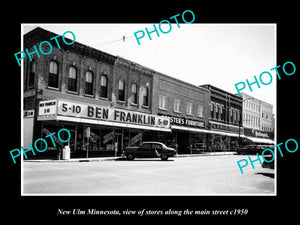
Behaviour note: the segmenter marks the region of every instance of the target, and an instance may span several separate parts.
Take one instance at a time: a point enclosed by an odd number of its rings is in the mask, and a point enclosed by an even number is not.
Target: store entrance
[[[121,156],[123,148],[123,136],[122,132],[117,132],[116,130],[115,137],[115,145],[117,148],[116,156],[117,154],[117,156]]]

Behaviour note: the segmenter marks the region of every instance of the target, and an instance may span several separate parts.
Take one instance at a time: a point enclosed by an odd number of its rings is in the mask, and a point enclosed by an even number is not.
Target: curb
[[[76,158],[64,160],[45,159],[27,160],[23,160],[23,162],[27,162],[46,163],[63,163],[82,162],[87,162],[106,161],[125,160],[127,159],[123,157],[100,157],[98,158]],[[212,153],[194,154],[186,154],[178,155],[174,158],[190,157],[209,156],[220,156],[233,155],[237,153],[233,152],[225,152],[225,155],[224,152]]]

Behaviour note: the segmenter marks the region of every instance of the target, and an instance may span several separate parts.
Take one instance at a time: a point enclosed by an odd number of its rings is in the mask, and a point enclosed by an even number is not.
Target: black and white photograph
[[[147,8],[144,2],[132,8],[127,2],[104,6],[103,2],[93,3],[69,3],[68,8],[56,2],[52,5],[32,2],[22,9],[23,13],[16,13],[2,20],[12,28],[3,37],[5,77],[3,88],[3,122],[6,157],[4,173],[7,178],[3,184],[9,199],[4,202],[7,206],[3,214],[9,218],[19,217],[33,224],[44,222],[65,223],[122,224],[126,223],[151,224],[155,223],[178,224],[209,224],[239,222],[270,223],[281,218],[295,219],[299,207],[290,205],[300,197],[297,190],[297,167],[299,159],[297,93],[296,23],[292,5],[282,4],[281,10],[267,10],[261,5],[242,4],[233,6],[229,3],[219,13],[214,7],[200,6],[154,5],[154,9]],[[283,13],[287,7],[290,13]]]
[[[276,91],[276,72],[271,70],[276,64],[276,24],[215,24],[171,23],[166,20],[157,26],[149,24],[23,24],[24,51],[17,55],[23,66],[23,145],[22,189],[24,195],[56,194],[63,195],[258,195],[276,195],[276,168],[272,153],[262,151],[275,145]],[[286,65],[287,70],[293,69],[293,65]],[[142,39],[140,34],[146,33]]]

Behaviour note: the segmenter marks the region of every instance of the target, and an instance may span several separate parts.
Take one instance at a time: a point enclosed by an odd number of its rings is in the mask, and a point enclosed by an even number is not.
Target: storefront
[[[244,129],[245,128],[234,125],[220,123],[212,121],[210,121],[209,124],[210,129],[210,133],[208,136],[208,151],[212,152],[217,151],[234,151],[238,149],[242,142],[241,140],[245,137],[244,133]]]
[[[154,136],[158,133],[171,133],[169,118],[140,112],[114,108],[84,103],[74,102],[69,100],[55,99],[53,100],[43,101],[39,103],[39,110],[37,120],[37,128],[40,132],[40,136],[44,137],[51,132],[56,132],[62,128],[67,128],[71,134],[71,139],[68,144],[71,150],[71,158],[78,157],[89,157],[121,155],[123,149],[128,146],[138,146],[141,142],[149,139],[149,137]],[[49,151],[53,150],[53,155],[55,155],[56,147],[48,147]]]
[[[184,117],[179,117],[163,114],[159,114],[166,117],[170,119],[171,128],[172,132],[171,134],[164,134],[165,139],[167,144],[177,150],[178,154],[188,154],[201,153],[207,151],[207,135],[209,132],[204,121],[200,120],[196,120],[188,119]]]

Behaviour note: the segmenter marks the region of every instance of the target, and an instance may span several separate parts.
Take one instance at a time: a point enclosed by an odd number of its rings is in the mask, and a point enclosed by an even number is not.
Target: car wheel
[[[133,154],[128,154],[127,157],[128,160],[134,160],[134,158],[135,158]]]
[[[165,161],[168,160],[168,155],[163,154],[163,155],[160,156],[161,160]]]

